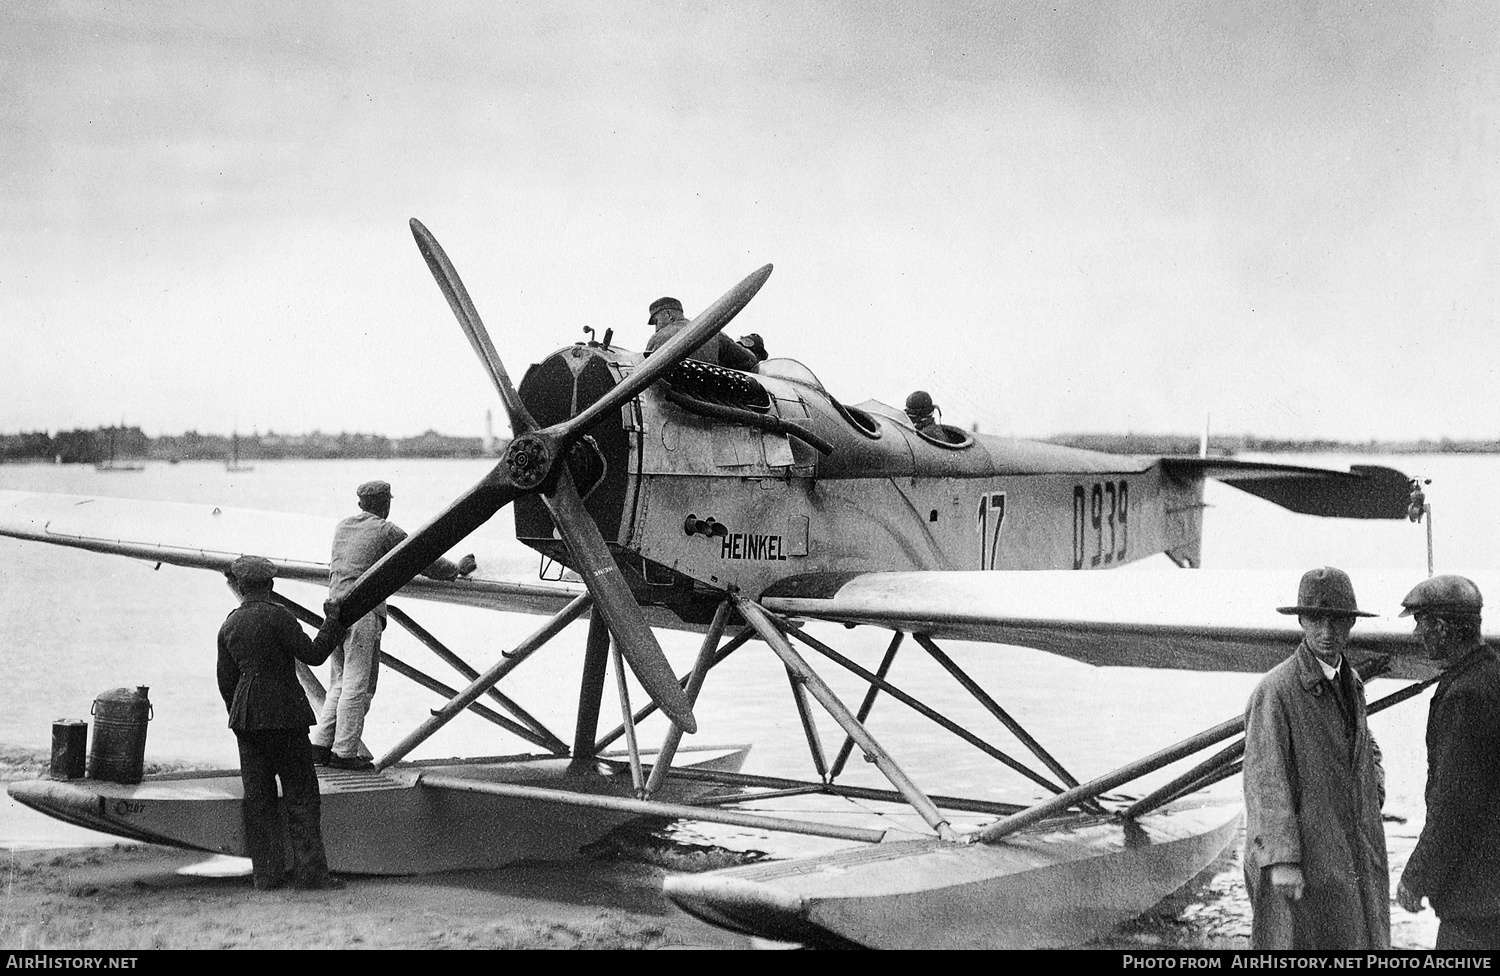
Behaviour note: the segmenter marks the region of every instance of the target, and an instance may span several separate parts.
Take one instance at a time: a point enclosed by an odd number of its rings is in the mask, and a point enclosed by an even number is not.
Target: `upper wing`
[[[279,577],[327,586],[333,525],[328,519],[276,512],[192,504],[10,491],[0,491],[0,535],[194,568],[223,572],[235,558],[246,553],[264,556],[276,564]],[[476,546],[478,569],[467,578],[445,583],[420,577],[398,591],[410,597],[498,610],[552,614],[586,591],[581,585],[527,583],[514,580],[525,569],[514,560]]]
[[[1296,616],[1277,614],[1276,607],[1292,603],[1297,579],[1285,573],[1198,570],[1134,571],[1127,569],[1104,573],[1051,572],[914,572],[808,576],[780,583],[761,596],[765,607],[790,616],[852,624],[867,624],[935,636],[1033,647],[1096,665],[1261,673],[1283,660],[1302,637]],[[1351,655],[1359,659],[1371,655],[1390,656],[1392,677],[1419,678],[1434,673],[1414,643],[1410,618],[1398,618],[1401,597],[1421,578],[1418,574],[1358,573],[1352,573],[1362,607],[1383,616],[1358,620],[1351,635]],[[1500,584],[1475,577],[1481,589]]]

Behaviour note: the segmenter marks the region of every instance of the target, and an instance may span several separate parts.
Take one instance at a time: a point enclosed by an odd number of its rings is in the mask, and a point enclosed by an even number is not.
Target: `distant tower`
[[[495,455],[496,442],[493,427],[492,410],[486,410],[485,429],[482,444],[484,455],[491,456]]]

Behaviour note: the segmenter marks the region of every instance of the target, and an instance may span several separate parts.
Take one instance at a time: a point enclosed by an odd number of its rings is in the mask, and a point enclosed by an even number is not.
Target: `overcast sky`
[[[0,433],[127,422],[151,433],[336,430],[478,434],[497,400],[412,242],[406,220],[418,216],[442,242],[466,282],[513,377],[590,325],[642,349],[650,300],[676,294],[693,314],[763,262],[777,271],[728,332],[761,332],[772,353],[804,361],[841,400],[900,403],[912,388],[928,388],[950,422],[1025,436],[1084,430],[1197,432],[1209,413],[1216,431],[1343,439],[1500,436],[1496,327],[1500,295],[1500,9],[1490,2],[870,2],[497,3],[17,2],[4,5],[0,65]]]

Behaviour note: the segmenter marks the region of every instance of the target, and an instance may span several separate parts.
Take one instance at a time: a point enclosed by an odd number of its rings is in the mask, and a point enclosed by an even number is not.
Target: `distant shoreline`
[[[86,430],[0,434],[0,462],[116,465],[147,460],[175,463],[183,461],[215,461],[237,468],[258,461],[295,459],[324,460],[392,459],[399,458],[454,459],[497,457],[509,441],[501,437],[451,437],[431,430],[413,437],[398,438],[358,433],[261,434],[237,435],[202,434],[192,430],[179,435],[146,436],[138,427],[121,426]]]
[[[144,461],[212,461],[238,466],[273,460],[472,459],[500,457],[508,443],[506,438],[449,436],[433,431],[404,439],[364,433],[341,433],[218,435],[191,431],[178,435],[146,436],[138,427],[9,434],[0,433],[0,463],[119,464]],[[1343,454],[1385,456],[1419,454],[1500,455],[1500,440],[1439,439],[1346,441],[1326,439],[1295,439],[1223,434],[1210,439],[1209,456],[1231,457],[1240,454]],[[1102,452],[1141,455],[1198,455],[1202,448],[1199,436],[1182,434],[1151,434],[1067,433],[1039,439],[1043,442]]]
[[[1258,454],[1348,454],[1382,456],[1418,454],[1464,454],[1485,455],[1500,454],[1500,440],[1421,439],[1412,441],[1379,441],[1352,442],[1321,439],[1301,440],[1257,437],[1248,435],[1220,435],[1211,439],[1208,452],[1210,456],[1228,457],[1243,453]],[[1115,453],[1156,455],[1199,455],[1201,446],[1200,438],[1183,435],[1114,434],[1066,434],[1045,438],[1046,442],[1072,447]]]

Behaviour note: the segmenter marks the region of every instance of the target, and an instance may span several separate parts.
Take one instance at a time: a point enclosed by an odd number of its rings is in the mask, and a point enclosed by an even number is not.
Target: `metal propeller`
[[[601,418],[633,398],[719,331],[748,303],[772,272],[771,264],[756,270],[701,313],[603,397],[576,416],[541,430],[519,397],[458,274],[435,238],[415,217],[410,222],[417,245],[500,396],[515,436],[500,462],[475,485],[370,568],[342,603],[338,619],[348,626],[375,607],[517,497],[540,493],[596,605],[641,685],[671,719],[687,732],[695,732],[696,724],[690,704],[599,531],[578,494],[564,459],[572,446]]]

